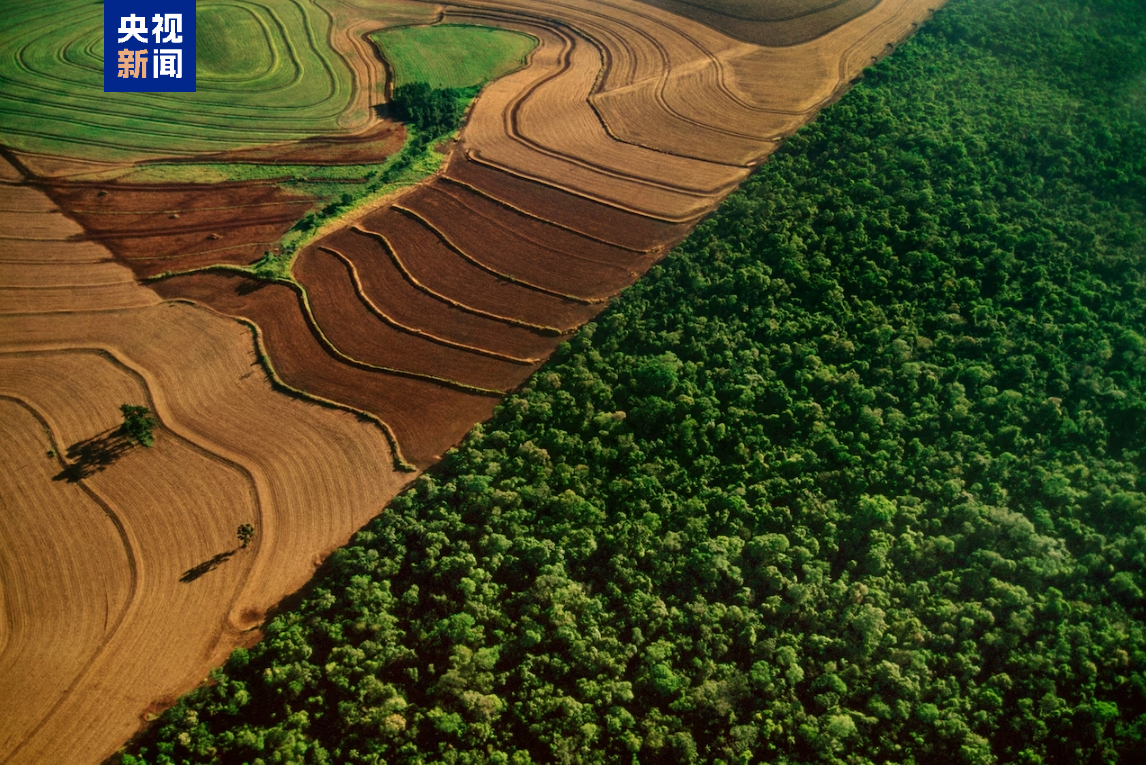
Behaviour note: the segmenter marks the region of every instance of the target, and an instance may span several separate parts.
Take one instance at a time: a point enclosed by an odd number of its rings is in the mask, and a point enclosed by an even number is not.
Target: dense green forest
[[[261,645],[236,652],[210,683],[175,705],[122,759],[126,763],[687,763],[1109,763],[1132,760],[1146,744],[1146,14],[1141,0],[952,0],[923,30],[790,141],[680,247],[558,352],[555,359],[333,559],[300,605],[272,620]]]

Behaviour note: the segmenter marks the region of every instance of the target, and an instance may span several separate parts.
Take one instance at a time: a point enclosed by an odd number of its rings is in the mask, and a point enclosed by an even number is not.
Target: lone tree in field
[[[123,423],[120,430],[128,439],[146,447],[151,447],[154,443],[153,429],[158,423],[147,406],[124,404],[120,408],[123,415]]]
[[[243,549],[247,548],[250,543],[254,538],[255,532],[253,525],[246,523],[238,526],[237,535]]]

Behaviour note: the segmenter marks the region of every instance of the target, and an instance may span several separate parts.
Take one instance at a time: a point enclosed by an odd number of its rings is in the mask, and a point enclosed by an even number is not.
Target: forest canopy
[[[553,361],[331,560],[300,606],[273,619],[262,644],[236,652],[211,682],[180,701],[122,758],[124,763],[735,762],[806,763],[1111,763],[1130,759],[1146,739],[1146,40],[1140,1],[953,0],[924,28],[788,143],[673,253],[560,350]]]

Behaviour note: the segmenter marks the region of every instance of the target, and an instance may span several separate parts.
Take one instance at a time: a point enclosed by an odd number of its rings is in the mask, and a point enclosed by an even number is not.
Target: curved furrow
[[[91,653],[77,666],[71,679],[48,708],[39,715],[37,721],[23,732],[19,742],[0,763],[11,762],[58,711],[92,668],[103,651],[114,639],[132,609],[137,605],[141,595],[139,561],[136,551],[138,540],[133,543],[133,535],[108,500],[83,480],[74,483],[104,514],[113,527],[124,554],[128,572],[127,588],[122,607],[117,610],[113,618],[109,612],[100,642],[91,647]],[[37,421],[49,437],[51,450],[58,465],[65,473],[70,466],[63,456],[63,452],[47,417],[33,405],[18,395],[0,392],[0,400],[10,402],[22,408]],[[33,533],[31,528],[23,528],[21,534]],[[34,694],[43,688],[27,688]],[[57,556],[56,561],[65,561],[65,556]],[[73,520],[73,524],[78,525],[79,521]],[[7,599],[13,594],[9,590]]]
[[[320,245],[317,248],[337,257],[348,269],[357,295],[372,312],[384,320],[411,332],[450,346],[472,351],[513,363],[532,364],[540,362],[541,358],[525,358],[451,341],[412,327],[406,327],[387,315],[367,294],[357,268],[351,259],[336,249]],[[447,306],[474,315],[553,336],[559,336],[568,332],[555,327],[532,324],[515,318],[501,316],[476,309],[447,296],[438,294],[418,281],[404,266],[387,240],[381,237],[382,248],[390,258],[395,267],[411,286]]]
[[[495,316],[513,315],[521,318],[527,323],[505,339],[518,355],[532,356],[551,352],[551,336],[563,334],[562,327],[579,326],[597,313],[596,306],[526,287],[488,269],[483,269],[451,248],[434,232],[415,219],[392,209],[368,218],[346,230],[382,251],[395,267],[397,277],[421,290],[422,285],[432,300],[438,294],[446,303],[459,302]],[[386,269],[361,249],[342,239],[341,251],[354,259],[371,295],[383,296],[397,291]],[[487,338],[486,343],[505,334],[506,325],[472,323]],[[411,299],[402,303],[428,311],[424,300]]]
[[[504,227],[497,222],[472,214],[448,196],[425,194],[403,200],[402,208],[417,215],[453,245],[499,271],[553,290],[565,289],[603,302],[637,279],[638,269],[642,271],[652,262],[609,265],[585,257],[573,256],[554,247],[548,247],[529,237],[528,227]]]
[[[716,187],[695,185],[682,181],[674,183],[654,180],[647,176],[625,171],[613,166],[589,160],[582,156],[566,153],[555,147],[548,146],[524,134],[520,126],[523,111],[531,96],[572,69],[571,57],[575,49],[574,39],[562,30],[557,30],[557,34],[563,39],[564,47],[561,56],[561,66],[557,71],[542,79],[510,101],[509,107],[505,113],[505,123],[508,136],[539,153],[555,158],[607,177],[634,182],[640,185],[706,200],[717,194],[721,194],[731,190],[739,180],[730,181]]]
[[[496,277],[521,287],[559,298],[588,305],[603,303],[603,299],[586,297],[569,294],[528,281],[486,264],[460,247],[430,222],[416,212],[398,204],[394,204],[391,208],[410,218],[430,231],[448,248],[476,267]],[[382,237],[378,232],[371,231],[356,225],[354,228],[362,233],[373,236]]]
[[[462,437],[475,422],[488,417],[502,393],[446,380],[437,381],[398,370],[387,372],[343,357],[319,336],[306,312],[301,292],[280,283],[265,284],[252,291],[243,289],[244,285],[257,285],[244,277],[218,272],[202,272],[157,282],[154,289],[172,298],[193,301],[224,315],[241,318],[258,327],[261,348],[277,376],[286,386],[354,409],[371,413],[390,427],[407,460],[423,468]]]
[[[295,265],[295,271],[302,285],[316,326],[339,353],[359,363],[382,369],[395,368],[422,375],[431,380],[445,379],[487,390],[508,389],[518,384],[532,369],[536,361],[500,358],[482,348],[447,342],[389,321],[372,312],[355,291],[350,270],[345,261],[326,249],[311,249],[302,254]]]
[[[440,302],[467,313],[551,336],[559,336],[571,332],[574,328],[563,328],[535,323],[519,318],[504,315],[480,309],[436,290],[420,281],[409,269],[398,254],[393,244],[383,235],[372,236],[359,228],[355,227],[349,230],[361,236],[365,236],[378,244],[398,272],[406,282],[419,291]],[[366,294],[357,266],[344,253],[334,250],[329,250],[345,261],[352,268],[356,286],[371,306],[375,305]]]
[[[544,221],[565,225],[574,232],[637,252],[651,252],[661,250],[667,243],[678,241],[688,228],[683,224],[666,222],[655,217],[591,198],[587,195],[565,190],[554,184],[534,180],[513,172],[504,170],[462,153],[457,153],[447,168],[444,178],[475,189],[499,203]],[[549,221],[559,215],[561,221]]]
[[[507,201],[496,197],[486,190],[464,181],[444,174],[440,181],[457,186],[481,197],[493,203],[524,216],[583,237],[594,242],[640,254],[646,255],[657,251],[661,248],[655,246],[640,248],[611,241],[596,235],[585,232],[552,218],[547,218],[526,210]]]
[[[619,281],[623,281],[636,270],[645,271],[655,254],[622,249],[579,234],[531,216],[523,215],[512,209],[489,201],[487,197],[470,193],[459,186],[451,188],[440,185],[425,186],[417,198],[425,202],[429,198],[438,197],[448,201],[438,207],[446,216],[456,211],[458,220],[481,222],[504,232],[535,248],[539,258],[552,257],[561,260],[570,260],[614,272]]]

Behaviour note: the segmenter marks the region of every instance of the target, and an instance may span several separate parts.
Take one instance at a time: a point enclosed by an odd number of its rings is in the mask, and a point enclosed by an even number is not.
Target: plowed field
[[[57,176],[48,191],[82,230],[15,168],[0,162],[0,499],[0,599],[0,763],[97,762],[121,744],[145,718],[199,681],[232,647],[253,639],[267,610],[309,579],[315,563],[384,505],[411,476],[394,465],[425,469],[490,413],[503,392],[521,384],[560,343],[655,263],[787,136],[927,17],[934,3],[917,0],[788,0],[764,4],[735,0],[474,0],[463,8],[426,3],[353,4],[322,1],[323,16],[309,16],[294,3],[210,3],[213,35],[255,34],[245,19],[277,14],[284,25],[233,63],[243,76],[227,81],[226,44],[208,57],[209,90],[234,94],[253,83],[269,86],[250,106],[218,101],[189,140],[173,148],[172,122],[147,98],[97,115],[107,102],[88,93],[49,104],[54,86],[32,87],[37,76],[59,84],[70,66],[91,67],[91,7],[69,22],[69,48],[58,62],[30,30],[53,10],[31,9],[8,21],[19,33],[0,43],[0,57],[19,70],[2,86],[15,95],[4,109],[32,116],[3,131],[36,173]],[[392,150],[398,135],[367,109],[383,91],[383,66],[366,37],[390,23],[437,20],[522,31],[539,41],[522,68],[486,86],[442,173],[310,244],[296,257],[290,282],[257,281],[232,269],[256,261],[312,203],[264,182],[157,185],[76,181],[110,161],[181,152],[223,162],[353,164]],[[155,448],[132,447],[117,432],[120,403],[148,404],[160,420]],[[286,38],[309,29],[305,52],[294,64],[279,56]],[[257,527],[252,548],[236,550],[235,526],[248,521]],[[206,269],[139,285],[137,278],[202,267]]]
[[[0,625],[0,760],[13,763],[99,762],[142,724],[144,715],[196,683],[236,645],[255,639],[262,614],[312,575],[314,558],[338,545],[401,487],[406,477],[394,471],[385,433],[352,413],[273,393],[261,366],[250,329],[196,307],[161,303],[101,246],[73,240],[82,229],[55,213],[48,197],[28,187],[2,185],[0,210],[24,209],[29,228],[0,227],[0,426],[5,436],[0,457],[0,571],[4,615]],[[154,449],[133,448],[118,433],[120,403],[147,404],[161,420]],[[254,522],[258,533],[251,549],[236,551],[235,526]],[[117,295],[89,301],[82,295],[101,285],[114,285]],[[37,230],[39,240],[15,242],[23,230]]]

